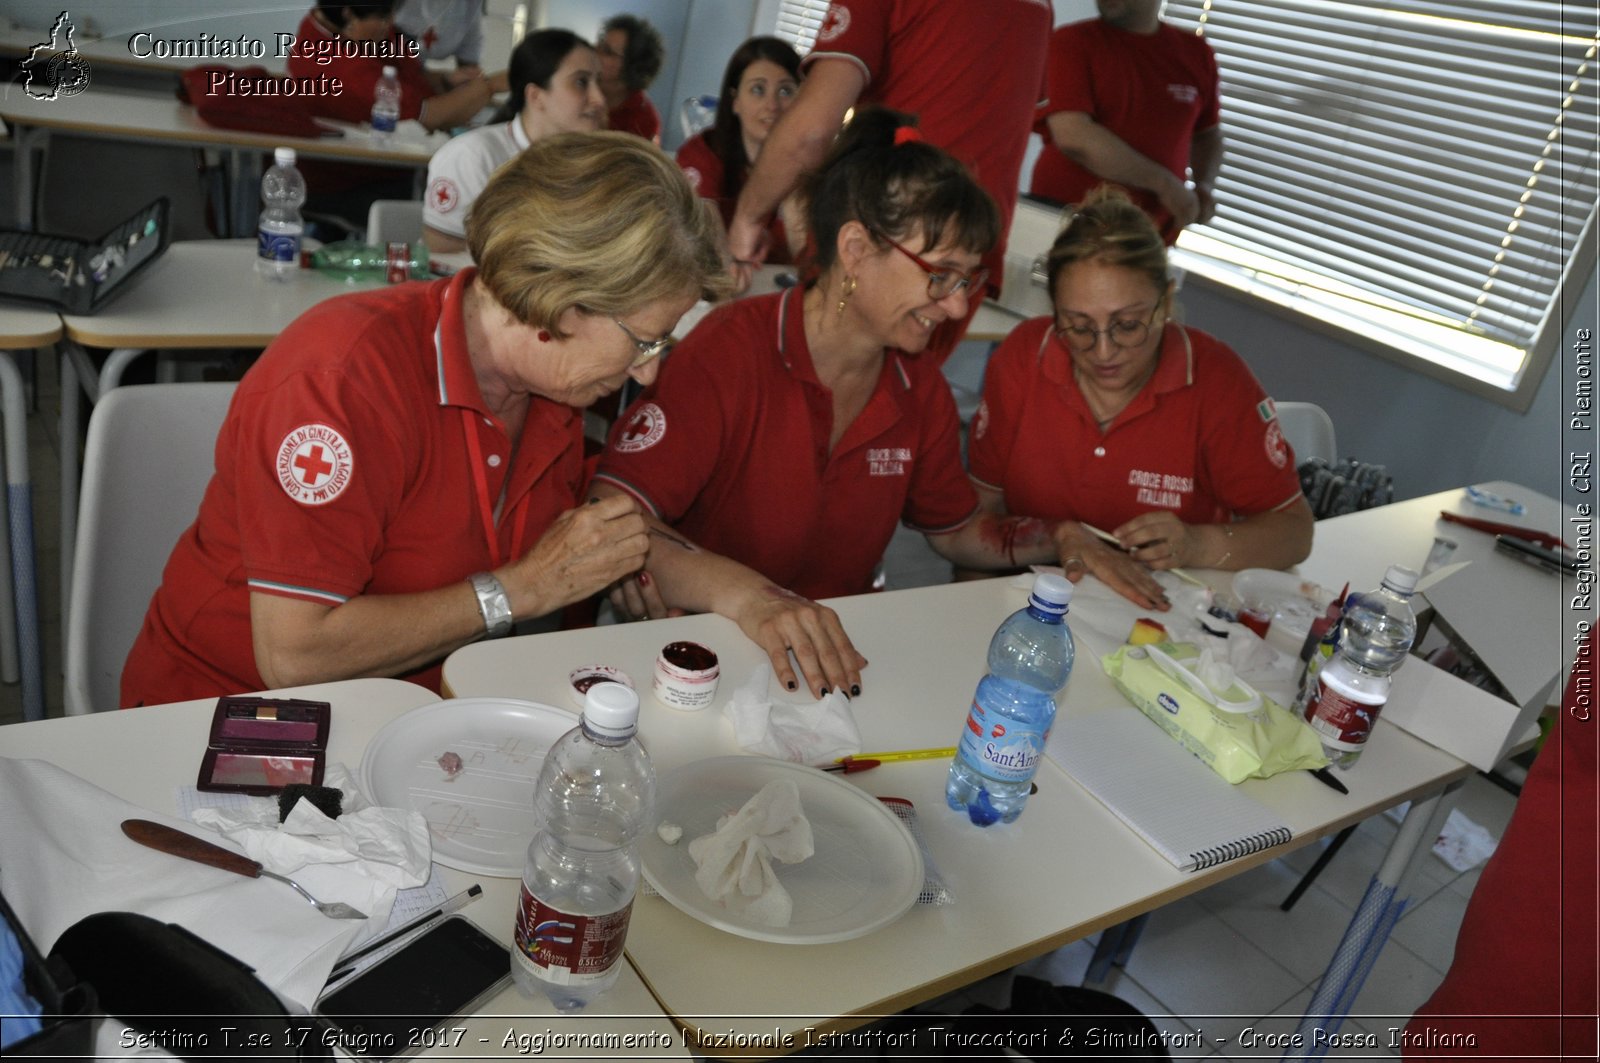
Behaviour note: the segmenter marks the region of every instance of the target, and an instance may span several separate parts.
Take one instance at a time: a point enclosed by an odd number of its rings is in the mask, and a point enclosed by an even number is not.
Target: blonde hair
[[[720,230],[707,202],[696,195],[678,166],[655,146],[629,133],[606,132],[558,134],[539,140],[497,170],[474,203],[466,224],[468,246],[484,285],[520,322],[565,337],[556,324],[568,310],[621,317],[656,301],[695,291],[712,300],[727,293],[730,283],[721,255]]]
[[[1047,267],[1049,290],[1053,296],[1059,275],[1068,265],[1089,260],[1127,268],[1145,274],[1160,293],[1167,290],[1170,280],[1166,246],[1151,219],[1116,185],[1102,184],[1088,193],[1056,238],[1048,254]]]

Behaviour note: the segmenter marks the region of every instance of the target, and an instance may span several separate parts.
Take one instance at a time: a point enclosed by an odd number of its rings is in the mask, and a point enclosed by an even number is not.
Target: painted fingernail
[[[641,586],[648,586],[651,582],[647,572],[641,570],[637,577],[638,581]]]
[[[852,684],[851,689],[851,697],[859,696],[861,691],[860,690],[859,684]]]
[[[831,692],[830,687],[825,686],[821,688],[820,692],[822,696],[828,696]]]
[[[790,691],[794,691],[797,687],[796,681],[791,680],[786,683],[786,688]]]

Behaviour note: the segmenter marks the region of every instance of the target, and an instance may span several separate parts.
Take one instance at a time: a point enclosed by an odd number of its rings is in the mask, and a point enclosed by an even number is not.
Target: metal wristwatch
[[[477,597],[479,609],[485,624],[486,637],[495,638],[505,635],[511,630],[513,623],[513,614],[506,590],[499,580],[489,572],[479,572],[468,578]]]

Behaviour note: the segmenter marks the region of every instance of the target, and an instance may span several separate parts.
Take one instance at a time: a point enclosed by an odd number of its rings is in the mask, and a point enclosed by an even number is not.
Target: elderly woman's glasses
[[[874,232],[876,236],[910,259],[926,272],[928,279],[927,293],[930,299],[936,301],[943,299],[956,292],[966,292],[969,296],[981,292],[989,274],[989,269],[980,266],[968,273],[947,269],[928,262],[885,234]]]
[[[645,340],[640,338],[625,324],[620,319],[613,317],[613,321],[626,335],[636,348],[637,354],[629,368],[637,368],[660,356],[673,343],[671,334],[655,340]]]
[[[1165,300],[1159,300],[1148,319],[1120,319],[1112,321],[1104,330],[1080,325],[1055,325],[1053,330],[1058,340],[1071,350],[1080,353],[1087,353],[1095,348],[1101,335],[1107,336],[1113,346],[1120,348],[1136,348],[1145,343],[1149,337],[1155,318]]]

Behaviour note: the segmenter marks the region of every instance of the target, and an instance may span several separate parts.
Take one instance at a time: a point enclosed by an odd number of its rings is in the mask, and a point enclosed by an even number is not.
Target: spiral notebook
[[[1289,841],[1293,834],[1269,809],[1235,788],[1131,707],[1061,719],[1050,741],[1050,756],[1071,776],[1180,871],[1200,870]]]

